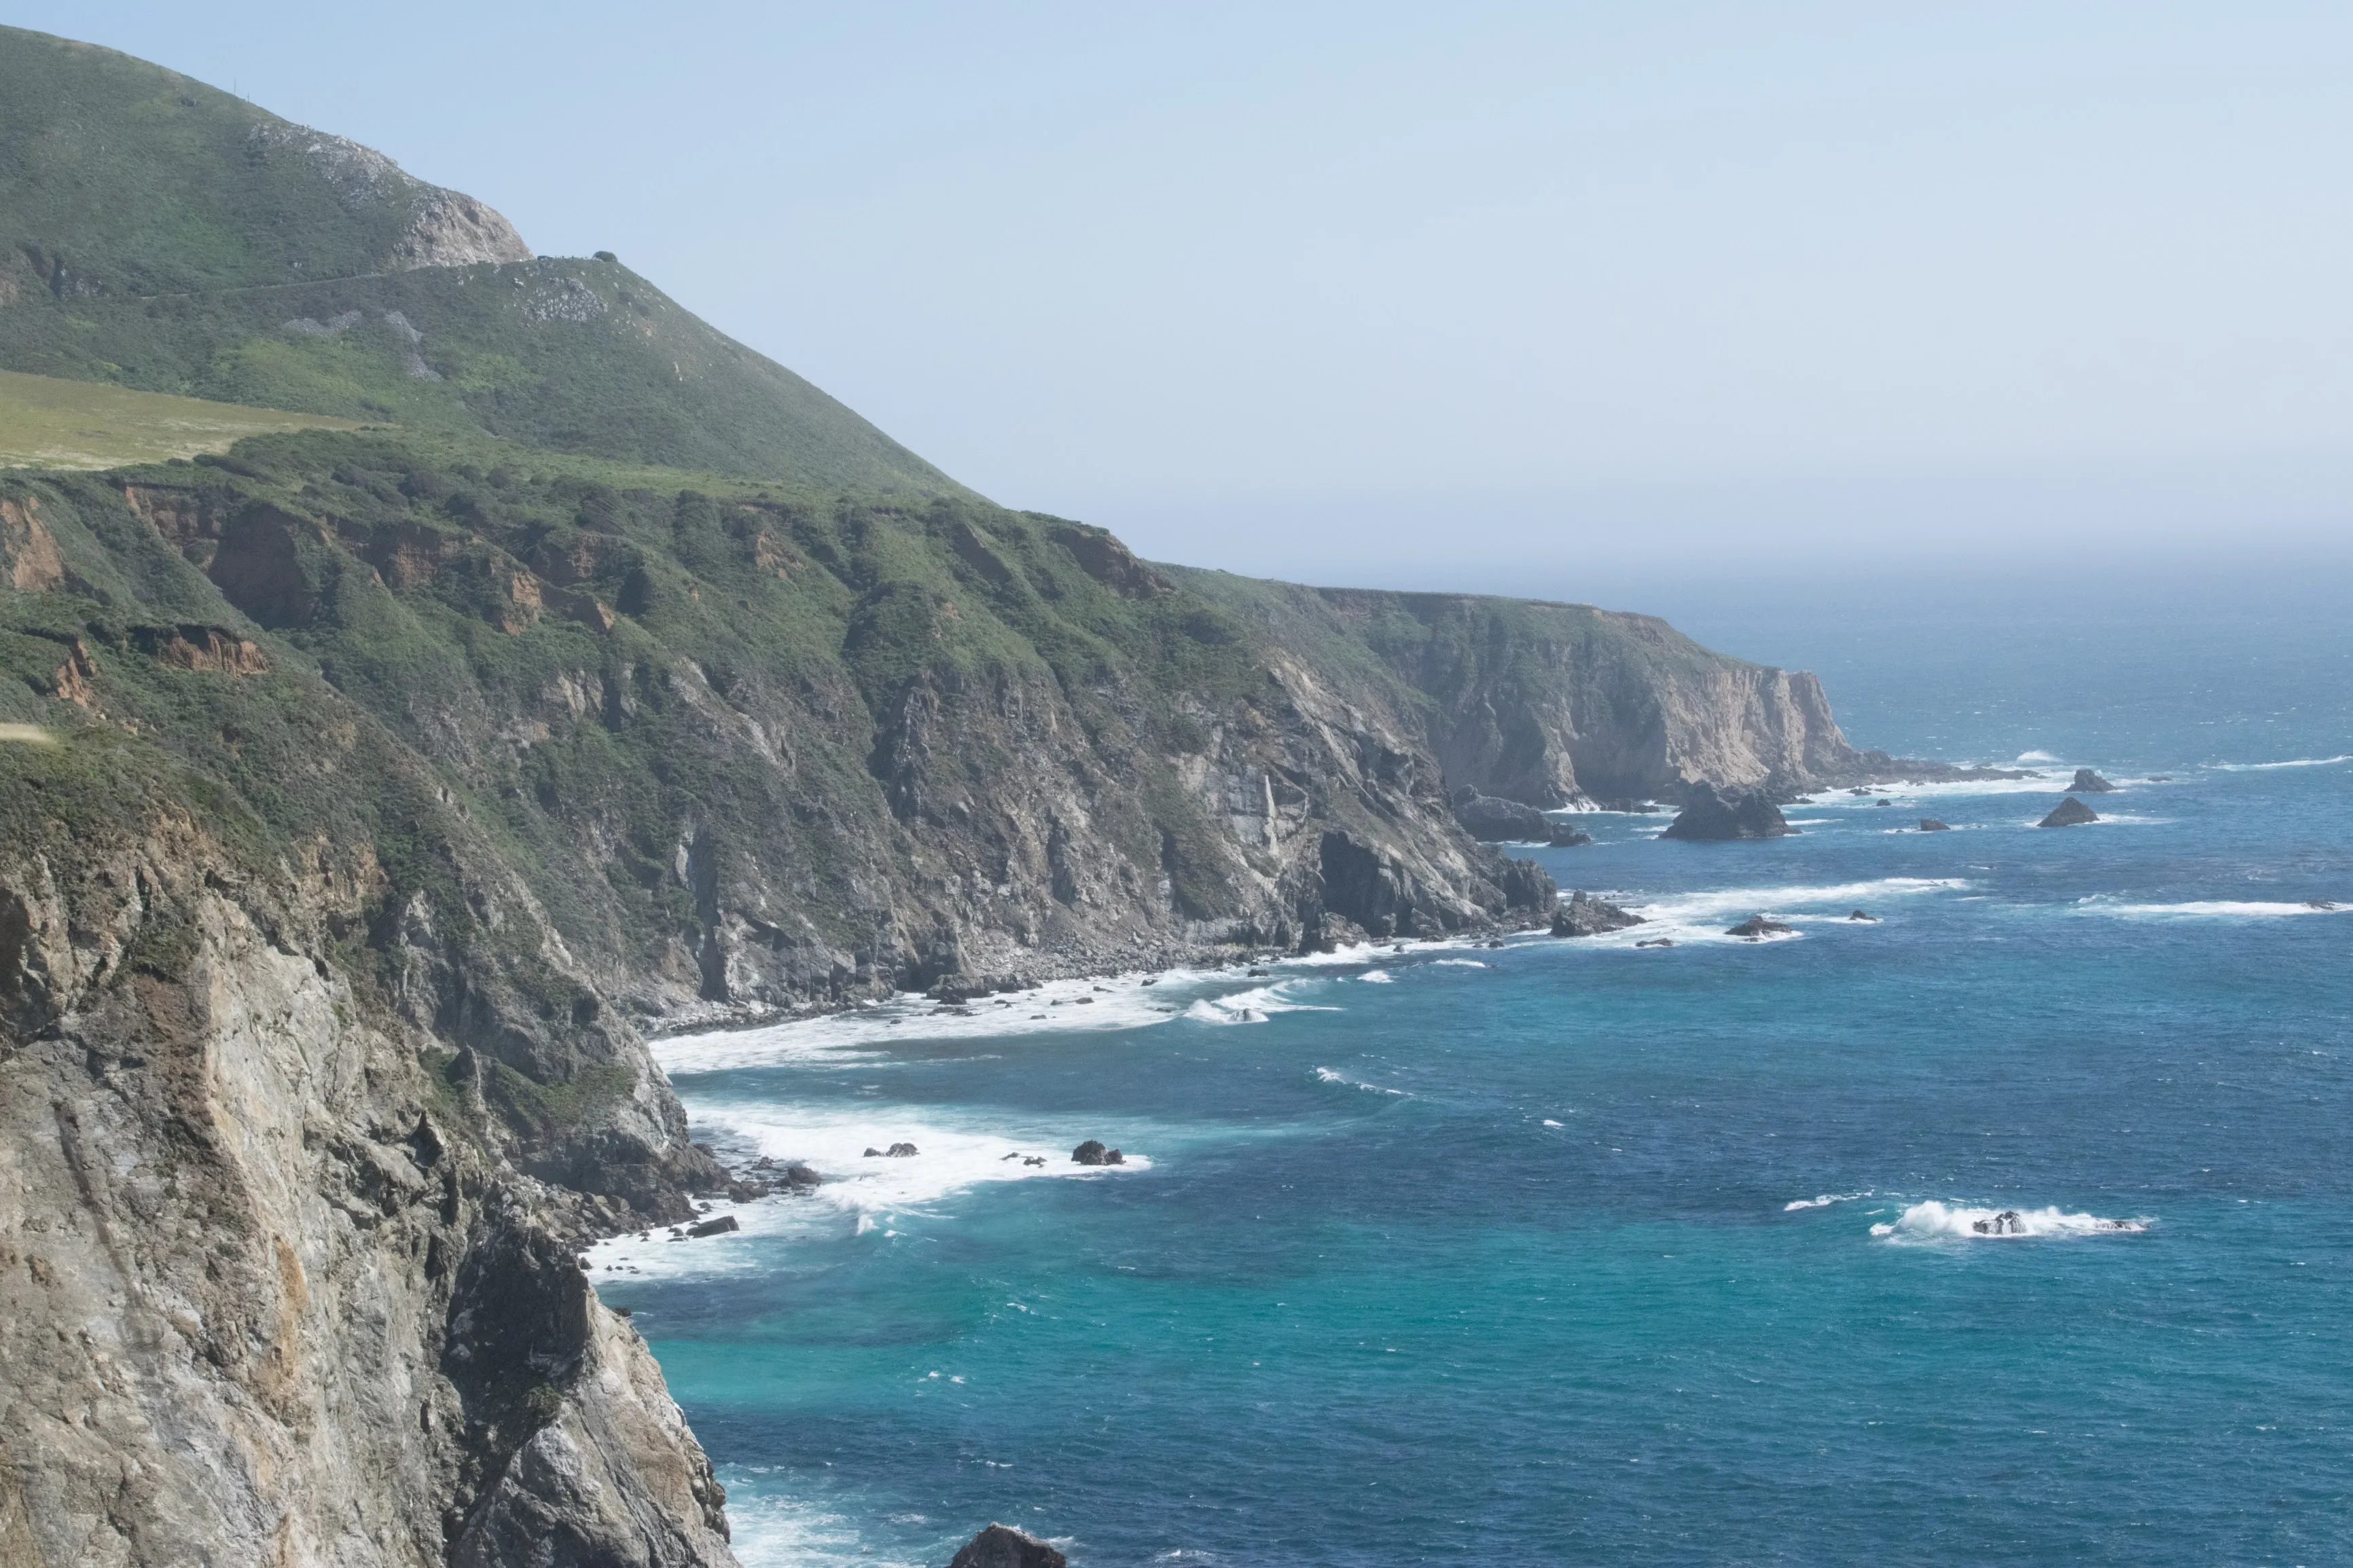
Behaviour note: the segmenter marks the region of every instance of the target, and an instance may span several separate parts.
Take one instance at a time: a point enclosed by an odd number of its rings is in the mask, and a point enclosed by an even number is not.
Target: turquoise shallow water
[[[2178,618],[2020,625],[1970,644],[1914,621],[1719,630],[1713,640],[1821,669],[1856,740],[1904,752],[2096,765],[2127,787],[2093,803],[2112,820],[2063,833],[2031,827],[2059,790],[1898,792],[1891,808],[1838,796],[1791,812],[1804,836],[1767,845],[1662,845],[1657,819],[1599,816],[1594,848],[1538,852],[1566,886],[1617,890],[1654,920],[1621,939],[1369,952],[1273,972],[1074,986],[969,1021],[906,1011],[662,1047],[703,1134],[842,1175],[817,1198],[751,1205],[737,1237],[600,1250],[599,1288],[634,1310],[726,1481],[746,1563],[934,1563],[992,1517],[1059,1538],[1082,1564],[1509,1563],[2325,1563],[2353,1557],[2353,915],[2302,907],[2353,892],[2353,636],[2328,618],[2249,615],[2184,630]],[[1094,1135],[1143,1157],[1120,1172],[1073,1176],[1067,1151]],[[1742,944],[1721,929],[1760,910],[1793,918],[1796,939]],[[2021,1210],[2035,1236],[1978,1237],[1970,1217]],[[902,1137],[923,1150],[907,1162],[860,1156]],[[1894,833],[1927,813],[1956,832]]]

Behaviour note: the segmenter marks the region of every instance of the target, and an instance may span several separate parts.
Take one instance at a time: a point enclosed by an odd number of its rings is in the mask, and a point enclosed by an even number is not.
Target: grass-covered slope
[[[374,152],[284,121],[239,100],[128,56],[19,29],[0,28],[0,368],[432,431],[489,434],[565,451],[818,486],[926,495],[957,491],[953,481],[801,377],[719,333],[612,259],[534,259],[500,217],[465,196],[421,184]]]
[[[104,468],[222,452],[249,436],[311,428],[350,428],[350,422],[268,408],[141,392],[117,386],[0,371],[0,468]]]
[[[232,95],[117,51],[16,28],[0,28],[0,289],[47,292],[60,299],[174,294],[331,278],[414,264],[430,254],[415,247],[447,219],[451,195],[411,178],[378,153],[291,124]]]

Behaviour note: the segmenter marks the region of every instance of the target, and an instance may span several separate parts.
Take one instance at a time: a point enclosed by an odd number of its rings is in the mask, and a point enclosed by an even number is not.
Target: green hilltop
[[[290,123],[230,95],[127,55],[19,29],[0,27],[0,368],[446,434],[484,434],[555,450],[761,479],[902,495],[963,493],[954,481],[794,373],[719,333],[611,258],[534,258],[503,217],[471,198],[419,182],[372,150]]]

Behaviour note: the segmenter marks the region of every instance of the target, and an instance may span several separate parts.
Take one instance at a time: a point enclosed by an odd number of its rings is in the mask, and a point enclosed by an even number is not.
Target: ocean
[[[2353,626],[2327,595],[2221,611],[2175,599],[1879,610],[1698,605],[1679,621],[1714,646],[1820,672],[1852,739],[1897,752],[2032,766],[2039,780],[1824,795],[1788,812],[1801,836],[1758,845],[1662,843],[1664,816],[1588,815],[1592,847],[1519,851],[1648,917],[1608,938],[1388,946],[1227,972],[1065,983],[958,1017],[912,1000],[768,1029],[672,1039],[658,1047],[699,1131],[727,1151],[807,1160],[831,1179],[814,1194],[744,1205],[739,1233],[691,1242],[620,1238],[593,1256],[605,1299],[631,1309],[726,1484],[745,1564],[937,1564],[991,1519],[1055,1539],[1079,1565],[1442,1563],[2318,1565],[2353,1559]],[[2115,781],[2089,827],[2037,829],[2078,765]],[[1758,912],[1794,931],[1751,943],[1725,929]],[[1117,1168],[1070,1163],[1088,1137],[1124,1152]]]

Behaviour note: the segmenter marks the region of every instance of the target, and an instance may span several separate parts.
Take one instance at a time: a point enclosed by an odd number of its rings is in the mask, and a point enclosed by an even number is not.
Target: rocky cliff
[[[1556,897],[1541,869],[1474,843],[1453,816],[1455,790],[1545,806],[1674,794],[1699,781],[1786,790],[1868,774],[1886,760],[1848,748],[1812,679],[1708,653],[1655,620],[1568,605],[1310,589],[1144,563],[1100,528],[991,506],[790,374],[700,323],[613,259],[540,259],[482,203],[412,180],[384,159],[122,55],[0,28],[0,364],[397,424],[398,428],[248,440],[226,457],[89,475],[0,474],[0,1562],[49,1564],[706,1564],[729,1563],[723,1495],[639,1340],[597,1301],[575,1257],[586,1237],[683,1218],[729,1178],[693,1144],[640,1030],[841,1005],[905,986],[947,991],[1383,936],[1541,924]]]

